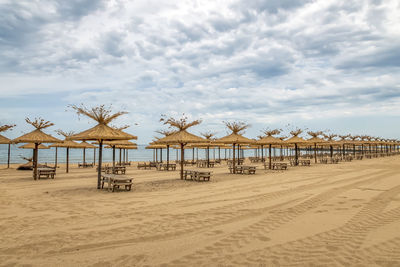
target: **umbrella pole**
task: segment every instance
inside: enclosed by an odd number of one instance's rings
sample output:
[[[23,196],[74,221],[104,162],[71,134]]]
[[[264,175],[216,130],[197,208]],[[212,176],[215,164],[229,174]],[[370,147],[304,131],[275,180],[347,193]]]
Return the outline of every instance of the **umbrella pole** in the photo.
[[[298,166],[298,151],[297,142],[295,145],[295,166]]]
[[[38,153],[38,145],[40,144],[36,143],[35,144],[34,153],[34,157],[33,162],[34,172],[33,174],[34,180],[37,180],[37,169]]]
[[[264,162],[263,155],[263,145],[261,145],[261,161]]]
[[[192,162],[194,162],[195,154],[195,149],[193,146],[192,151]]]
[[[113,147],[113,158],[112,167],[113,167],[112,170],[113,175],[115,172],[115,144]]]
[[[66,150],[66,173],[70,172],[69,171],[69,147],[67,147]]]
[[[120,147],[119,150],[119,164],[121,167],[122,163],[122,155],[121,152],[122,154],[122,150]]]
[[[272,167],[272,159],[271,154],[272,144],[269,144],[269,168],[271,171]]]
[[[85,165],[85,160],[86,162],[85,155],[86,153],[85,152],[86,148],[83,148],[83,165]]]
[[[220,147],[218,147],[218,156],[219,162],[221,160],[220,149]]]
[[[94,154],[93,161],[93,165],[95,165],[96,159],[96,148],[94,148]]]
[[[128,160],[129,155],[129,153],[128,155],[129,150],[126,150],[126,158],[127,162],[129,162],[129,158]]]
[[[167,170],[169,170],[169,166],[168,168],[169,162],[169,145],[167,145]]]
[[[100,189],[101,187],[101,176],[102,160],[102,152],[103,140],[100,140],[99,145],[99,149],[98,166],[98,174],[97,189]]]
[[[209,168],[209,146],[207,146],[207,168]]]
[[[10,168],[10,148],[11,144],[9,142],[8,147],[8,155],[7,168]]]
[[[57,163],[58,157],[57,153],[58,155],[58,147],[55,147],[55,168],[57,168]]]
[[[317,162],[317,145],[318,144],[314,143],[314,151],[315,165]]]
[[[232,164],[233,168],[233,174],[235,174],[236,173],[235,168],[235,144],[233,144],[233,166]]]
[[[184,157],[184,145],[185,144],[181,143],[181,162],[180,160],[181,167],[180,174],[180,178],[183,179],[183,173]]]
[[[332,159],[333,155],[333,147],[331,144],[330,149],[330,156]]]

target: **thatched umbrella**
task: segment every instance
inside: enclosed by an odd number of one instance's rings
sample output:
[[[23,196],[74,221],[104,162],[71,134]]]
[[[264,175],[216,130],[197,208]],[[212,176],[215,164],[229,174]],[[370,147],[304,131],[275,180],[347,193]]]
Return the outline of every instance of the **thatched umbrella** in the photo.
[[[120,160],[121,158],[121,148],[118,147],[121,146],[132,146],[136,145],[136,144],[127,140],[116,140],[112,141],[107,141],[103,143],[109,146],[109,147],[113,149],[113,170],[115,167],[115,149],[120,149]],[[121,161],[120,162],[121,164]]]
[[[98,147],[94,145],[86,142],[87,141],[82,141],[80,144],[83,149],[83,164],[85,164],[86,160],[86,149],[94,149],[94,157],[95,155],[95,149]],[[95,159],[94,160],[95,162]]]
[[[254,140],[244,137],[240,134],[249,127],[249,125],[243,122],[224,122],[227,128],[232,132],[231,134],[216,140],[215,139],[215,143],[232,144],[233,150],[233,173],[235,173],[235,160],[236,162],[235,155],[235,145],[246,144],[253,144]]]
[[[62,143],[59,143],[50,145],[50,147],[55,147],[56,149],[56,157],[55,162],[57,162],[57,148],[60,147],[66,148],[66,173],[70,172],[69,171],[69,149],[72,148],[80,149],[84,146],[71,140],[69,140],[67,139],[75,133],[71,132],[65,132],[61,130],[56,130],[56,132],[60,135],[64,136],[65,138]]]
[[[124,162],[126,162],[125,157],[125,149],[127,153],[128,150],[129,152],[129,149],[135,150],[138,149],[137,146],[137,144],[126,140],[119,140],[122,142],[116,145],[110,145],[110,144],[105,147],[106,148],[120,149],[119,150],[119,162],[120,166],[122,163],[122,159],[121,154],[122,154],[122,150],[124,150]],[[126,143],[125,143],[121,141],[126,141]],[[128,155],[126,155],[126,158],[128,158]],[[116,141],[111,141],[114,142]],[[107,144],[109,143],[108,141]],[[105,143],[106,145],[106,142]]]
[[[333,156],[333,146],[339,146],[337,145],[341,146],[340,145],[336,140],[333,139],[338,136],[336,134],[332,134],[326,135],[328,134],[323,134],[323,135],[327,142],[327,146],[328,144],[330,148],[330,158],[334,157]]]
[[[216,134],[212,132],[205,132],[200,134],[206,139],[206,142],[203,144],[206,148],[207,158],[206,156],[207,164],[208,169],[210,167],[210,163],[209,156],[210,158],[209,152],[210,146],[212,146],[213,139],[211,138]]]
[[[306,132],[313,138],[307,139],[307,142],[314,145],[314,159],[316,164],[317,162],[317,145],[320,144],[326,143],[328,141],[322,140],[324,139],[317,137],[324,134],[323,133],[322,131],[317,131],[315,132],[311,131]]]
[[[44,129],[54,125],[54,124],[48,121],[44,121],[44,119],[38,118],[32,121],[26,117],[26,122],[30,124],[37,129],[12,140],[13,143],[31,143],[35,144],[33,162],[34,171],[33,172],[33,177],[35,181],[37,178],[38,146],[43,143],[59,143],[63,141],[42,132],[42,129]]]
[[[8,153],[7,168],[9,168],[10,164],[10,160],[11,144],[11,140],[1,135],[0,136],[0,144],[8,144]],[[17,125],[1,125],[0,128],[0,132],[4,132],[11,129]]]
[[[196,120],[189,123],[187,117],[180,118],[182,119],[167,118],[164,116],[159,120],[170,127],[176,128],[176,131],[170,135],[169,135],[156,141],[155,140],[155,144],[169,144],[169,145],[173,144],[180,145],[181,153],[181,161],[180,178],[183,179],[184,155],[184,150],[185,146],[189,143],[201,143],[206,141],[202,138],[188,132],[186,130],[191,127],[197,125],[201,123],[201,120]]]
[[[82,105],[80,107],[73,105],[71,107],[76,111],[78,115],[84,115],[92,119],[98,123],[97,125],[87,130],[69,137],[69,139],[74,140],[80,140],[84,141],[86,140],[99,141],[98,173],[97,189],[101,189],[101,175],[102,151],[103,141],[124,140],[137,139],[137,137],[111,127],[107,125],[115,119],[120,116],[128,112],[119,112],[112,114],[110,109],[108,109],[103,105],[88,109]]]
[[[155,132],[157,132],[157,133],[161,134],[165,137],[169,136],[177,131],[173,130],[159,130]],[[167,167],[169,164],[169,152],[170,144],[166,144],[165,148],[167,149]],[[160,146],[162,147],[157,147],[161,149],[161,163],[162,161],[162,150],[164,147]],[[159,141],[159,138],[158,139]]]
[[[272,169],[272,159],[271,155],[272,145],[280,145],[284,142],[280,139],[272,136],[278,134],[282,131],[278,129],[273,129],[275,130],[267,130],[263,132],[267,135],[256,141],[256,144],[261,145],[261,150],[263,149],[263,145],[269,145],[269,169]]]
[[[307,143],[307,141],[300,137],[297,137],[304,131],[300,129],[297,129],[292,131],[289,133],[293,136],[284,142],[289,144],[293,144],[295,147],[295,164],[297,167],[298,163],[298,146],[299,144],[303,144]]]

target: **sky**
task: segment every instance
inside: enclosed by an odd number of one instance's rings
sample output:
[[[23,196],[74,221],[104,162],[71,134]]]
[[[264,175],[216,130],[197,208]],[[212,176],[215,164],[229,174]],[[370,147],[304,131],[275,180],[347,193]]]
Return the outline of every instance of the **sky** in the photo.
[[[166,128],[159,121],[161,113],[180,118],[183,113],[191,119],[201,119],[203,123],[190,129],[195,134],[210,131],[221,137],[228,133],[222,121],[243,121],[252,125],[244,135],[255,139],[264,129],[282,128],[286,130],[297,127],[310,130],[324,130],[339,134],[365,134],[387,138],[400,138],[400,2],[396,0],[283,0],[279,1],[265,0],[160,1],[44,0],[0,0],[0,124],[16,123],[15,129],[4,134],[9,137],[15,137],[34,129],[25,122],[25,118],[41,117],[56,124],[45,132],[55,135],[55,129],[79,132],[95,125],[90,120],[77,116],[67,105],[84,103],[88,108],[99,104],[112,105],[112,110],[130,112],[115,121],[115,125],[132,125],[126,131],[139,137],[138,144],[149,143],[157,135],[154,131]]]

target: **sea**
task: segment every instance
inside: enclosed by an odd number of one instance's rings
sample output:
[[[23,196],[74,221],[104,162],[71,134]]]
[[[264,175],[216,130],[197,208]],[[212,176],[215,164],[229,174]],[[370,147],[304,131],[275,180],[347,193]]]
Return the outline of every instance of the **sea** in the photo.
[[[159,149],[156,154],[154,150],[144,148],[148,145],[138,145],[138,150],[128,150],[127,161],[154,161],[156,155],[159,162],[162,153],[162,158],[165,162],[167,156],[166,149],[163,149],[161,154]],[[11,145],[10,154],[10,163],[24,163],[28,162],[23,158],[31,158],[33,154],[33,149],[23,149],[19,148],[22,144],[17,144],[15,145]],[[39,149],[38,154],[39,163],[43,163],[54,164],[55,160],[56,148],[50,148],[48,149]],[[193,149],[185,149],[185,160],[198,159],[206,159],[206,149],[195,149],[193,154]],[[210,148],[210,159],[227,158],[232,158],[232,150],[228,149],[221,149],[221,150]],[[69,149],[69,163],[79,163],[83,162],[83,149]],[[8,152],[8,144],[0,144],[0,164],[7,164]],[[57,148],[57,163],[66,163],[66,148]],[[107,148],[103,148],[103,162],[112,162],[112,149]],[[169,160],[175,160],[180,158],[180,150],[170,148],[169,153]],[[94,159],[94,149],[85,149],[85,161],[91,163]],[[243,156],[245,157],[257,155],[254,149],[250,149],[248,150],[243,150]],[[116,160],[119,160],[119,149],[115,150]],[[96,149],[96,160],[98,160],[98,149]],[[123,151],[122,154],[122,160],[123,158]]]

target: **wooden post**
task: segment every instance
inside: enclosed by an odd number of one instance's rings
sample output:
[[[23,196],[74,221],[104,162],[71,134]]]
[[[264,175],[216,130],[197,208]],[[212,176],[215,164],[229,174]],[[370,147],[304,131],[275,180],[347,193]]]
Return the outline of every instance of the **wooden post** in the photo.
[[[86,161],[85,156],[85,149],[87,148],[83,148],[83,163],[85,166],[85,159]]]
[[[317,145],[318,144],[314,143],[314,151],[315,165],[317,162]]]
[[[233,169],[233,174],[237,173],[235,171],[235,144],[233,144],[233,165],[232,163]]]
[[[10,148],[11,144],[9,142],[8,147],[8,155],[7,168],[10,168]]]
[[[98,174],[97,189],[100,189],[101,187],[101,175],[102,159],[102,152],[103,140],[100,140],[99,145],[99,149],[98,166]]]
[[[115,172],[115,145],[112,146],[113,150],[113,155],[112,170],[113,175]]]
[[[95,167],[96,157],[96,148],[94,148],[94,155],[93,160],[93,164]]]
[[[55,147],[55,168],[57,168],[58,154],[58,147]]]
[[[37,169],[38,153],[38,148],[39,144],[37,143],[35,143],[34,153],[33,160],[33,164],[34,172],[33,174],[34,180],[37,180]]]
[[[69,147],[67,147],[66,150],[66,173],[70,172],[69,171]]]
[[[167,144],[167,170],[169,170],[169,166],[168,168],[169,164],[169,144]]]
[[[295,143],[295,166],[298,166],[298,150],[297,143]]]
[[[120,167],[122,163],[121,151],[122,152],[121,148],[119,148],[119,163]]]
[[[269,168],[271,171],[272,167],[272,155],[271,154],[272,144],[269,144]]]
[[[181,159],[180,164],[181,162],[180,178],[183,179],[183,174],[184,158],[184,145],[183,143],[179,144],[181,145]]]

